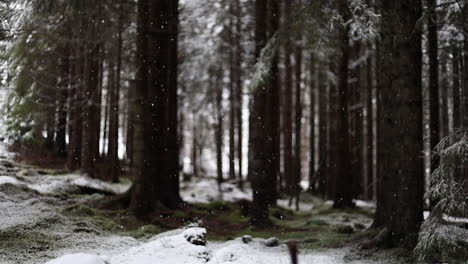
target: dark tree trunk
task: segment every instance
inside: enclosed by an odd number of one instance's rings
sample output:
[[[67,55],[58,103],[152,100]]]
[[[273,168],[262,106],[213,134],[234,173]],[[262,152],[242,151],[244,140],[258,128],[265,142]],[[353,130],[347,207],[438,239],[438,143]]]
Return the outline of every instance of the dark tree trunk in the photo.
[[[85,74],[85,90],[83,96],[84,101],[83,112],[82,148],[81,157],[81,167],[82,173],[86,174],[90,177],[94,178],[97,177],[95,164],[98,158],[95,151],[95,143],[99,148],[99,142],[96,138],[96,130],[100,131],[96,123],[96,115],[98,115],[101,109],[96,105],[98,100],[99,93],[98,89],[99,79],[98,72],[99,74],[99,47],[94,43],[90,43],[87,47]],[[92,26],[94,31],[95,31],[94,26]]]
[[[330,128],[330,116],[329,112],[330,108],[330,87],[325,77],[325,69],[323,69],[326,64],[322,62],[319,67],[318,78],[317,82],[318,86],[317,90],[319,95],[319,161],[317,175],[318,188],[318,192],[324,197],[326,195],[329,183],[328,179],[329,173],[329,168],[330,146],[328,143]]]
[[[439,68],[438,49],[437,16],[435,8],[436,8],[436,0],[427,0],[429,13],[428,20],[428,44],[429,66],[429,85],[430,107],[430,148],[432,152],[440,140],[440,123],[439,92]],[[435,155],[431,160],[431,173],[438,167],[438,160]]]
[[[253,190],[252,215],[251,222],[255,225],[260,226],[270,224],[269,215],[269,206],[276,203],[276,188],[278,173],[278,154],[279,148],[278,131],[278,117],[277,113],[278,99],[277,68],[277,56],[274,57],[269,75],[260,86],[254,88],[251,114],[250,135],[249,142],[250,150],[249,167]],[[278,22],[279,10],[277,1],[269,0],[256,0],[256,26],[255,31],[256,57],[259,58],[260,52],[265,46],[267,42],[276,32],[278,28]]]
[[[315,148],[315,102],[318,90],[316,68],[316,63],[315,58],[313,53],[311,53],[310,58],[310,65],[309,98],[310,102],[309,111],[310,118],[309,123],[310,121],[309,136],[309,147],[310,145],[309,154],[309,185],[308,187],[310,192],[316,192],[316,183],[317,181],[315,171],[315,155],[316,157]]]
[[[73,54],[75,58],[73,64],[71,78],[71,84],[68,97],[69,119],[70,124],[69,128],[69,140],[67,160],[67,168],[70,170],[76,170],[80,168],[81,164],[82,135],[82,114],[81,110],[83,106],[82,92],[83,88],[83,64],[82,53],[80,50],[76,50]]]
[[[439,132],[440,134],[440,138],[443,138],[449,135],[449,122],[448,115],[449,111],[448,106],[449,81],[448,76],[447,60],[448,58],[447,54],[444,50],[444,52],[441,56],[440,64],[441,66],[441,81],[439,90],[440,96],[440,125],[441,127]]]
[[[463,8],[463,31],[464,35],[463,50],[463,64],[461,64],[462,68],[463,75],[463,87],[461,105],[462,122],[462,126],[464,129],[468,128],[468,4],[465,4]]]
[[[326,171],[326,195],[325,195],[327,199],[334,199],[336,192],[336,183],[339,171],[339,162],[340,146],[336,142],[332,141],[342,136],[339,131],[339,120],[340,116],[339,105],[339,88],[336,84],[331,81],[328,81],[329,89],[329,93],[328,114],[327,118],[329,123],[327,138],[328,152],[327,160],[328,159]],[[330,71],[334,73],[338,76],[334,59],[332,57],[329,63],[329,67]]]
[[[292,122],[293,114],[293,69],[291,57],[292,50],[291,37],[289,33],[285,36],[284,45],[284,77],[282,117],[283,117],[282,123],[283,141],[283,176],[285,180],[285,188],[284,190],[287,195],[293,195],[294,186],[293,153],[293,120]],[[284,20],[288,29],[288,32],[292,32],[291,8],[291,0],[284,0]]]
[[[62,74],[58,83],[58,98],[57,121],[56,130],[55,147],[55,151],[62,157],[66,157],[67,152],[66,147],[66,140],[67,118],[67,105],[68,91],[70,83],[70,50],[68,46],[64,50],[64,54],[60,62],[61,74]]]
[[[229,54],[229,115],[229,175],[229,179],[232,180],[236,178],[235,165],[235,155],[236,151],[235,140],[236,118],[235,111],[235,91],[236,85],[235,81],[237,72],[236,67],[234,63],[235,58],[235,52],[231,47]],[[229,41],[230,47],[234,46],[234,26],[232,10],[233,8],[231,3],[231,17],[229,21]]]
[[[109,134],[108,151],[108,155],[110,170],[109,180],[113,182],[118,182],[120,173],[120,168],[118,152],[119,126],[119,116],[120,104],[119,106],[120,96],[121,57],[122,49],[122,34],[121,17],[119,17],[118,28],[118,32],[116,56],[117,63],[115,71],[115,81],[110,94],[109,115]],[[114,68],[109,70],[114,71]]]
[[[237,147],[238,169],[239,186],[242,190],[243,186],[243,176],[242,172],[243,168],[243,145],[243,122],[242,118],[243,106],[243,95],[242,72],[242,48],[241,43],[242,29],[241,4],[239,0],[234,0],[234,17],[236,18],[235,25],[234,47],[235,51],[234,55],[234,64],[236,73],[235,78],[235,107],[237,126],[236,125],[237,133]]]
[[[127,115],[127,124],[126,128],[127,130],[126,137],[127,135],[126,142],[126,157],[128,164],[129,167],[132,168],[133,156],[133,150],[134,130],[134,126],[133,126],[135,118],[134,111],[135,92],[136,88],[136,82],[134,81],[130,81],[129,84],[128,89],[127,108],[128,106]]]
[[[452,72],[452,76],[453,110],[453,126],[454,130],[458,130],[462,127],[461,114],[461,104],[460,99],[462,98],[461,94],[460,83],[460,52],[458,46],[454,43],[452,50],[452,68],[453,66]]]
[[[161,205],[171,208],[177,208],[182,202],[179,192],[179,154],[177,122],[178,114],[177,87],[177,49],[178,27],[178,1],[164,0],[151,1],[147,0],[139,0],[138,5],[137,62],[138,66],[138,82],[136,92],[137,99],[135,110],[134,168],[135,182],[132,192],[131,207],[138,217],[145,218]]]
[[[216,79],[214,83],[216,91],[216,118],[215,133],[216,141],[215,139],[216,145],[216,153],[217,175],[217,180],[219,192],[221,193],[221,184],[223,181],[223,161],[222,157],[223,153],[222,154],[223,146],[223,115],[222,104],[223,86],[222,82],[223,74],[222,67],[216,71],[213,74]],[[234,112],[230,108],[231,113]],[[234,129],[232,126],[230,129]],[[234,145],[232,149],[234,151]],[[228,158],[231,159],[231,157]]]
[[[338,92],[338,110],[337,131],[338,133],[337,142],[332,142],[332,144],[336,144],[338,149],[336,167],[337,165],[337,173],[334,179],[335,190],[334,197],[334,208],[338,208],[353,207],[353,189],[350,187],[353,186],[353,180],[351,172],[349,149],[349,137],[348,114],[348,102],[349,98],[348,83],[350,52],[350,48],[348,26],[343,26],[341,29],[340,34],[341,56],[339,69]],[[346,2],[340,2],[339,7],[341,15],[346,18],[348,17],[348,12]]]
[[[295,53],[295,59],[296,63],[295,72],[295,130],[294,159],[294,172],[293,191],[296,201],[296,210],[299,210],[299,201],[301,189],[300,183],[302,178],[302,154],[301,147],[302,142],[301,140],[302,132],[301,134],[302,124],[302,91],[301,87],[302,83],[301,77],[302,73],[302,58],[303,56],[302,43],[299,43],[303,40],[299,37],[297,41]]]
[[[383,1],[382,12],[381,72],[379,76],[381,80],[380,99],[379,134],[379,181],[377,207],[375,218],[375,226],[387,227],[388,235],[383,242],[388,246],[397,246],[402,239],[416,237],[423,218],[423,202],[424,182],[423,161],[421,153],[423,149],[421,65],[422,54],[421,49],[421,31],[416,25],[422,13],[421,0],[412,0],[410,1]],[[397,139],[399,144],[394,144]]]

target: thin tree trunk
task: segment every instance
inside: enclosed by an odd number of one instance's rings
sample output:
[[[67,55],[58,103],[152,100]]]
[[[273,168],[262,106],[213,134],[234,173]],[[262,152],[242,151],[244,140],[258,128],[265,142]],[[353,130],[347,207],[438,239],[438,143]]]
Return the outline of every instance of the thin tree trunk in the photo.
[[[335,187],[334,200],[334,208],[338,208],[353,207],[353,192],[351,186],[353,186],[353,179],[350,170],[349,142],[348,109],[348,102],[349,98],[348,83],[350,52],[348,26],[343,26],[340,33],[341,39],[341,57],[339,69],[338,100],[339,116],[337,121],[338,125],[337,130],[339,134],[338,135],[337,142],[331,143],[338,145],[337,174],[334,183]],[[345,2],[340,2],[339,6],[340,12],[344,18],[348,17],[348,10]]]
[[[294,186],[293,153],[293,95],[293,69],[291,57],[292,50],[291,35],[287,34],[284,41],[284,66],[285,72],[283,94],[283,137],[283,169],[285,181],[285,193],[288,195],[293,195]],[[292,25],[291,16],[291,0],[284,0],[284,20],[288,29],[288,32],[291,32]]]
[[[120,168],[118,152],[119,126],[119,116],[120,104],[119,106],[120,96],[121,57],[122,49],[122,33],[121,18],[119,15],[118,29],[117,48],[116,52],[117,58],[116,56],[117,63],[115,71],[115,77],[114,85],[111,91],[111,96],[109,118],[109,133],[108,154],[110,169],[110,181],[114,182],[118,182],[120,173]],[[112,68],[111,71],[114,71]]]
[[[216,80],[214,83],[216,91],[216,124],[215,128],[216,136],[216,144],[217,176],[217,180],[219,192],[222,196],[221,188],[221,184],[223,181],[223,161],[222,157],[223,141],[223,124],[222,101],[222,96],[223,92],[222,87],[222,80],[223,72],[221,66],[220,69],[214,73]],[[233,111],[232,105],[230,110],[232,114]],[[230,129],[234,129],[234,127],[230,127]],[[234,145],[232,149],[234,149]],[[231,159],[231,157],[228,158]]]
[[[81,110],[83,106],[82,93],[83,85],[83,61],[80,50],[75,50],[74,54],[74,60],[72,69],[71,82],[68,105],[69,111],[70,128],[69,137],[70,138],[69,142],[67,160],[67,168],[70,170],[75,170],[81,167],[82,133],[82,114]]]
[[[452,68],[453,66],[452,73],[452,79],[453,101],[453,126],[454,130],[460,129],[462,124],[461,117],[461,104],[460,99],[462,98],[461,94],[460,83],[460,54],[459,49],[455,43],[452,49]]]
[[[236,115],[237,127],[236,125],[237,133],[237,148],[238,168],[238,172],[239,186],[242,190],[243,186],[243,143],[243,121],[242,117],[243,107],[243,95],[242,72],[242,47],[241,43],[242,39],[242,27],[241,8],[241,4],[239,0],[234,0],[234,15],[236,19],[235,28],[234,44],[235,52],[234,63],[236,72],[235,79],[235,92],[236,94],[235,99]]]
[[[309,75],[310,73],[309,90],[309,99],[310,103],[309,110],[310,119],[309,120],[310,124],[309,133],[309,147],[310,145],[309,154],[309,185],[308,187],[310,192],[316,192],[315,163],[315,155],[316,157],[315,148],[315,101],[317,94],[318,87],[317,84],[316,63],[314,54],[311,52],[309,60],[310,60],[310,70]]]
[[[299,210],[299,201],[300,197],[301,187],[300,183],[302,178],[302,153],[301,149],[302,123],[302,91],[301,89],[302,81],[301,77],[302,73],[302,58],[303,56],[302,43],[300,43],[302,39],[298,36],[298,43],[296,44],[295,57],[296,64],[295,71],[295,133],[294,156],[294,175],[293,192],[296,199],[296,210]]]
[[[448,111],[449,113],[448,104],[449,83],[448,76],[447,59],[447,54],[444,50],[444,52],[441,56],[441,82],[439,94],[440,94],[440,101],[439,103],[440,107],[439,111],[440,115],[439,119],[441,120],[441,127],[439,132],[440,134],[440,138],[443,138],[449,135],[449,120]]]
[[[62,75],[58,84],[58,108],[57,110],[58,114],[56,130],[55,151],[62,157],[66,157],[67,152],[66,147],[66,140],[67,118],[67,105],[68,91],[70,83],[70,49],[67,45],[64,50],[64,54],[61,60],[61,73]]]
[[[236,177],[235,166],[235,151],[236,153],[235,140],[236,119],[235,110],[235,79],[236,71],[234,63],[235,59],[235,51],[231,48],[229,55],[229,67],[230,65],[229,74],[229,179],[233,181]],[[234,24],[232,14],[233,5],[231,3],[230,7],[231,11],[231,17],[229,21],[229,38],[230,46],[233,47],[234,37],[234,28],[233,30]]]
[[[439,114],[440,116],[439,99],[439,68],[438,49],[437,16],[435,8],[436,8],[436,0],[427,0],[428,5],[428,9],[430,13],[428,17],[428,43],[429,65],[429,85],[430,107],[430,148],[432,152],[440,140],[440,121]],[[438,167],[438,160],[435,155],[431,160],[431,173]]]

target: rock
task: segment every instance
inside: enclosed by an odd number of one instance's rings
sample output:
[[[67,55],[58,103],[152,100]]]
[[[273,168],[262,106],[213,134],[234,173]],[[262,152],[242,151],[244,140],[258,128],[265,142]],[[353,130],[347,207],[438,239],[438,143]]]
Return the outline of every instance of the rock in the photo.
[[[339,233],[346,234],[350,234],[354,233],[354,230],[351,226],[347,225],[341,225],[336,227],[336,231]]]
[[[183,232],[183,235],[189,243],[200,246],[205,246],[206,244],[206,229],[204,228],[189,228]]]
[[[248,244],[252,242],[253,240],[251,236],[249,235],[244,235],[243,237],[242,235],[242,239],[241,237],[243,243],[246,244]]]
[[[270,238],[264,241],[264,245],[267,247],[275,247],[279,246],[280,242],[278,238],[274,237]]]

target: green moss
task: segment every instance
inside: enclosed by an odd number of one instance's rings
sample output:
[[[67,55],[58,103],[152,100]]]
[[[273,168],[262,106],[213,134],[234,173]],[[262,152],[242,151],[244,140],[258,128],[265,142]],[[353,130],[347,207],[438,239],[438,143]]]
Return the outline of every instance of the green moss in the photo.
[[[181,219],[188,219],[190,216],[187,214],[188,213],[180,210],[177,210],[176,212],[175,210],[172,216],[173,217]]]
[[[96,215],[96,211],[93,209],[85,205],[80,204],[76,204],[65,208],[62,213],[65,215],[69,216],[78,217],[91,217]]]
[[[283,219],[294,216],[294,212],[292,210],[283,208],[281,207],[275,207],[270,210],[270,213],[272,217],[282,220]]]
[[[329,226],[329,222],[328,224],[326,221],[319,219],[311,219],[306,222],[306,225],[311,226],[318,226],[320,227],[325,226]]]
[[[49,234],[33,230],[25,229],[7,229],[5,230],[0,230],[0,248],[3,250],[9,250],[18,252],[25,251],[32,251],[30,250],[39,251],[49,249],[50,247],[54,247],[58,246],[59,237],[53,236]]]
[[[91,221],[101,229],[101,230],[110,232],[114,232],[118,231],[122,229],[122,226],[118,224],[111,219],[105,217],[99,216],[95,216],[90,219],[90,221]]]

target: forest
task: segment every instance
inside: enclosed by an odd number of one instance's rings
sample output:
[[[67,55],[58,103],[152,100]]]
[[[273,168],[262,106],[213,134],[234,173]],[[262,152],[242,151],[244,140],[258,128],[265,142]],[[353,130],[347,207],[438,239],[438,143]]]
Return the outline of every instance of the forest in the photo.
[[[468,263],[468,0],[27,0],[0,0],[0,264],[168,264],[183,263],[284,264]]]

